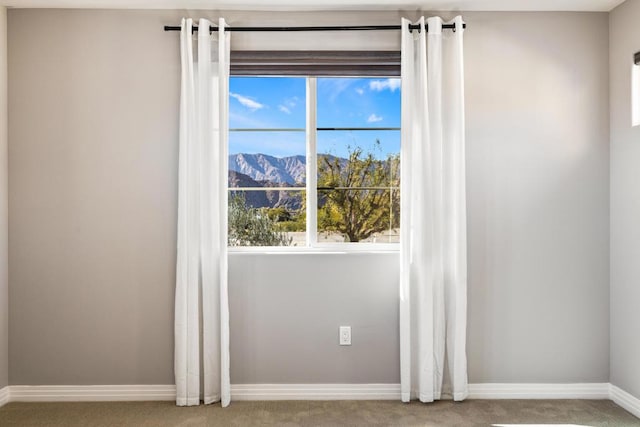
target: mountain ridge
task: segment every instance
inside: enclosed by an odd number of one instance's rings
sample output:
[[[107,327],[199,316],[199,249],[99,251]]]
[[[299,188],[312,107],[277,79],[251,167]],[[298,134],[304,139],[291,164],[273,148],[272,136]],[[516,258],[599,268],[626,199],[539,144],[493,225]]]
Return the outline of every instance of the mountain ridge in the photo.
[[[254,154],[242,153],[229,155],[229,170],[246,175],[257,181],[268,181],[276,183],[283,183],[291,185],[303,184],[306,176],[306,158],[302,155],[298,155],[283,157],[277,157],[259,153]]]
[[[274,184],[286,184],[290,186],[304,186],[306,175],[306,157],[303,155],[298,155],[279,157],[269,155],[261,153],[250,154],[246,153],[229,154],[229,171],[237,172],[250,177],[257,182],[268,181]],[[318,153],[318,158],[326,157],[332,160],[338,159],[341,164],[346,164],[349,160],[329,154]]]
[[[233,191],[233,188],[262,188],[266,190],[270,187],[304,187],[306,176],[306,156],[298,155],[282,157],[277,157],[261,153],[251,154],[245,153],[229,154],[228,186],[231,194],[242,193],[248,206],[258,208],[266,207],[271,208],[284,207],[290,210],[299,210],[302,206],[302,191],[297,190],[291,191],[283,190],[261,191]],[[326,154],[319,154],[319,156],[327,156],[335,160],[336,156]],[[340,158],[341,163],[348,160]]]
[[[271,208],[284,207],[288,210],[292,211],[296,211],[300,209],[302,204],[302,192],[298,190],[292,191],[280,190],[262,191],[247,191],[239,190],[233,191],[234,188],[263,188],[266,190],[270,187],[278,186],[283,187],[293,186],[286,184],[279,185],[270,181],[257,181],[245,174],[231,170],[228,170],[228,184],[231,197],[235,194],[242,194],[245,200],[246,205],[251,207],[258,208],[266,207]]]

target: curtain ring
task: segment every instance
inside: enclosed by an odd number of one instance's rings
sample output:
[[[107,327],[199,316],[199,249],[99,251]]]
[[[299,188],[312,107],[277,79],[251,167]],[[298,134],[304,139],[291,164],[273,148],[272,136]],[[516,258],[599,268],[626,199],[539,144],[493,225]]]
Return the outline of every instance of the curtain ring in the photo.
[[[455,33],[456,31],[456,25],[454,22],[452,31]]]

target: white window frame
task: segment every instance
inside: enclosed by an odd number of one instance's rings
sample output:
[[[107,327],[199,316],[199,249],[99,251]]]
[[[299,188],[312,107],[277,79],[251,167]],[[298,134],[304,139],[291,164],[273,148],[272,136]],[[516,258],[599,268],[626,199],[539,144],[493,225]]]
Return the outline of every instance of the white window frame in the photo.
[[[631,127],[635,127],[640,126],[640,63],[635,63],[635,60],[632,65],[631,74]]]
[[[227,246],[228,253],[251,254],[259,253],[266,254],[293,254],[312,253],[331,254],[362,253],[400,253],[400,243],[343,242],[335,243],[318,243],[317,238],[318,233],[317,226],[317,135],[318,131],[317,120],[317,77],[309,76],[294,76],[306,79],[306,124],[305,128],[306,142],[306,181],[304,190],[293,190],[287,187],[287,191],[306,191],[306,244],[302,246]],[[227,185],[227,193],[234,190]],[[362,78],[366,78],[371,76],[357,76]],[[295,77],[293,76],[281,76],[285,77]]]

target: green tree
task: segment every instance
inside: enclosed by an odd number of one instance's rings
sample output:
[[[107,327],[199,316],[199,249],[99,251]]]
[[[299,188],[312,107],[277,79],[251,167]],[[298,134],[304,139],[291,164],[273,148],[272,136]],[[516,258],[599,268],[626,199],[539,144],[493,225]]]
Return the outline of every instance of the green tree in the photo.
[[[267,216],[273,221],[278,222],[291,221],[292,219],[292,213],[282,206],[273,208],[267,208],[266,210]]]
[[[232,194],[229,200],[228,219],[228,246],[287,246],[291,244],[292,239],[288,237],[286,233],[279,230],[275,219],[270,219],[268,211],[254,208],[247,206],[244,195],[240,194]]]
[[[361,148],[349,149],[348,160],[326,155],[318,156],[318,176],[319,198],[318,225],[319,230],[339,232],[345,236],[345,241],[356,242],[363,240],[378,232],[399,227],[399,183],[400,179],[399,162],[399,155],[389,155],[383,160],[378,160],[372,152],[365,153]],[[381,142],[376,141],[378,148]]]

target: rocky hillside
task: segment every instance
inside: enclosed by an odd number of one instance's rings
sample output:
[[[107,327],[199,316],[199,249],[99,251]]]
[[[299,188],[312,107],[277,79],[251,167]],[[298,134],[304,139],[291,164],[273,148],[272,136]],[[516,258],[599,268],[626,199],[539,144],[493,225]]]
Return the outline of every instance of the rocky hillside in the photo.
[[[260,208],[265,207],[273,208],[276,207],[284,207],[291,211],[296,211],[300,209],[302,205],[302,192],[298,191],[287,191],[273,190],[271,191],[249,191],[237,192],[243,194],[248,206]],[[278,186],[283,187],[294,186],[284,183],[275,183],[271,181],[256,181],[250,176],[229,169],[228,182],[230,191],[235,187],[254,188],[258,187],[265,188]]]
[[[280,158],[263,154],[252,154],[240,153],[229,155],[229,188],[238,187],[252,188],[259,187],[304,187],[306,172],[306,159],[304,155],[299,155]],[[296,191],[247,191],[243,192],[248,205],[254,207],[285,207],[291,211],[299,210],[302,205],[302,192]],[[319,158],[327,158],[332,162],[336,157],[326,154],[319,154]],[[339,158],[341,164],[346,165],[347,159]]]
[[[229,156],[229,170],[241,173],[250,177],[256,181],[270,181],[276,183],[284,183],[292,185],[304,183],[306,171],[306,158],[302,155],[292,156],[280,158],[262,154],[252,154],[238,153]]]

